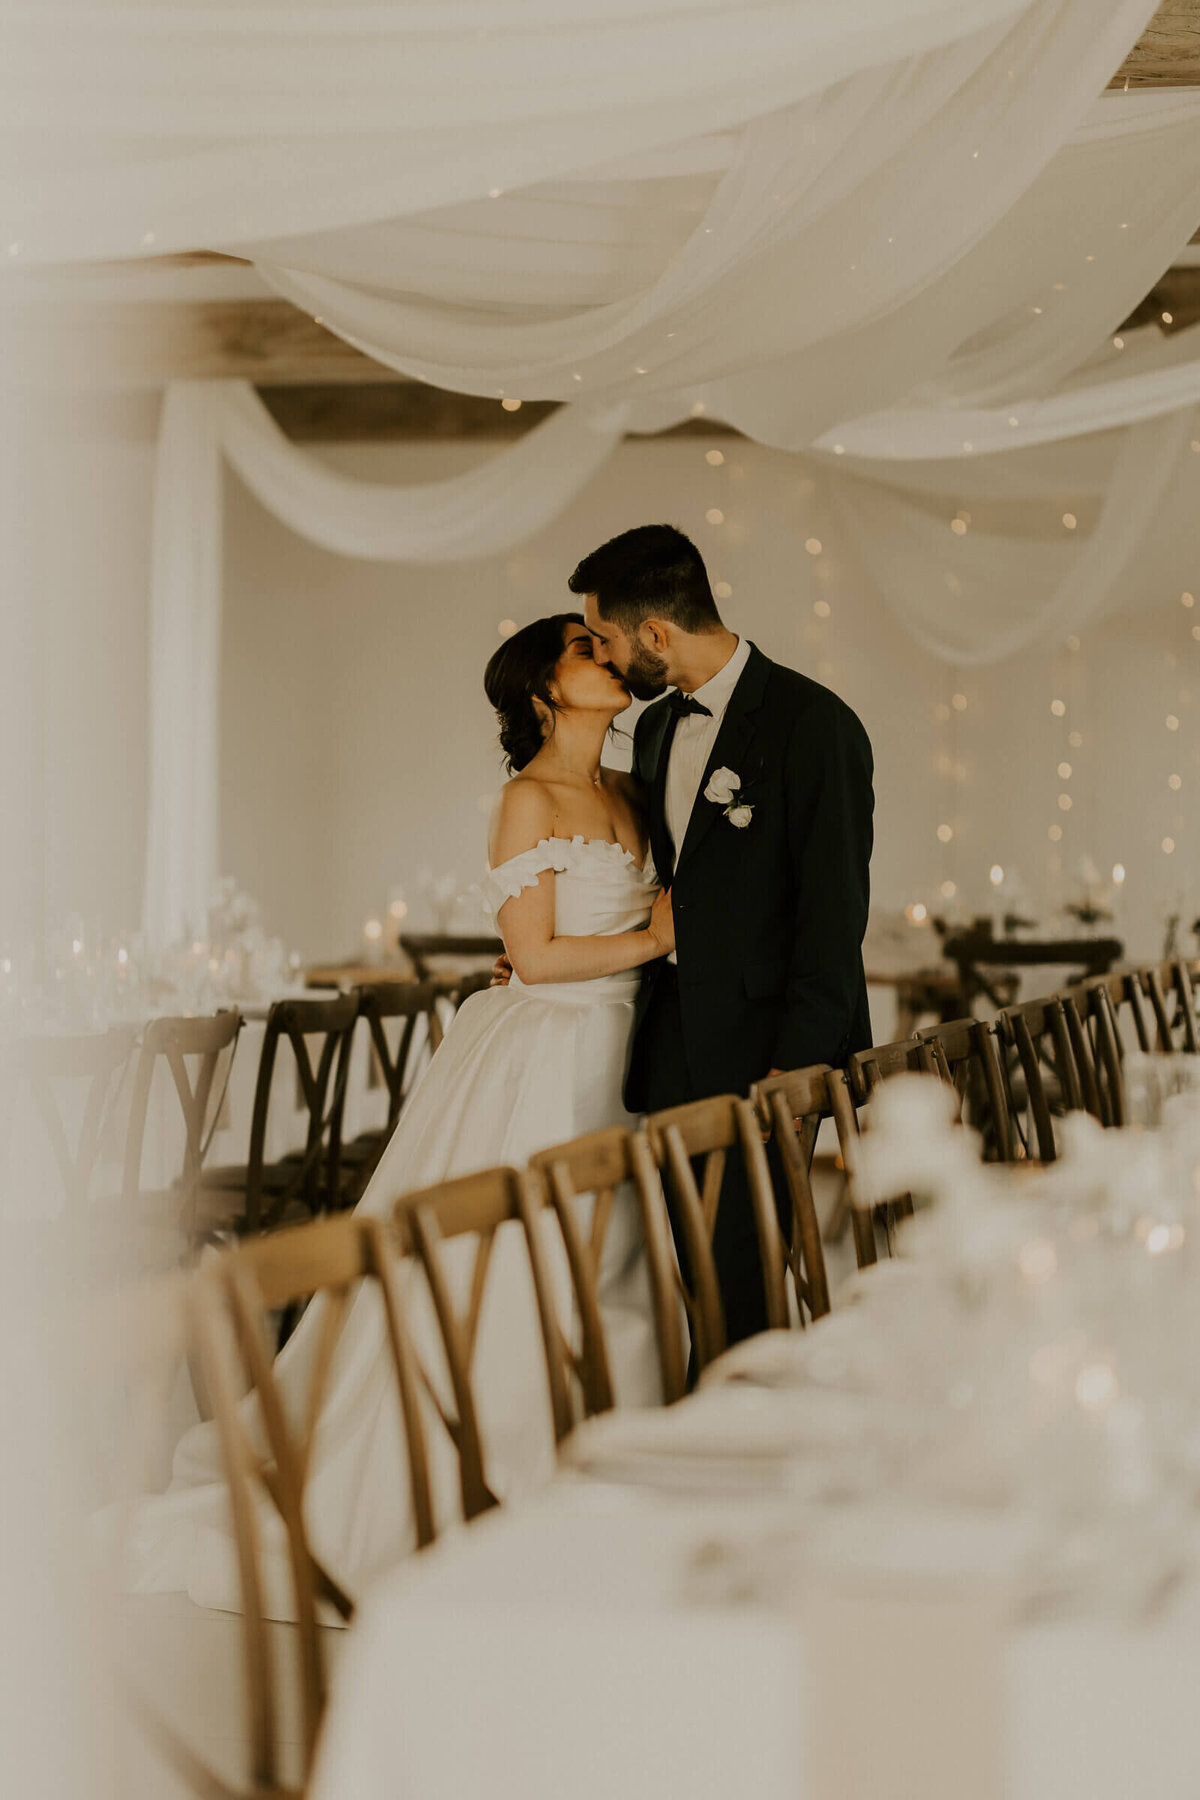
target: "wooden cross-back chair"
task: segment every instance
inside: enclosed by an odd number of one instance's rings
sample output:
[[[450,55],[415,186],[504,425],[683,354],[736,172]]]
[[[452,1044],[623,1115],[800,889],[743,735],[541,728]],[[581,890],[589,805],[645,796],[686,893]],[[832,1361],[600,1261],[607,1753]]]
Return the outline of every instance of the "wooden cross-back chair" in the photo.
[[[352,1141],[338,1143],[335,1150],[340,1190],[340,1204],[353,1205],[361,1195],[393,1131],[412,1083],[418,1043],[418,1025],[425,1020],[428,1043],[433,1044],[438,1034],[437,1013],[438,986],[433,980],[413,983],[391,982],[357,988],[358,1021],[364,1023],[370,1038],[372,1059],[387,1092],[387,1113],[384,1128],[360,1132]],[[338,1069],[337,1079],[344,1095],[348,1083],[350,1059],[356,1034],[354,1030],[344,1036],[340,1054],[348,1067]],[[388,1035],[388,1022],[403,1021],[394,1047]]]
[[[656,1168],[661,1172],[689,1267],[687,1280],[679,1273],[680,1292],[688,1315],[697,1372],[701,1371],[726,1348],[725,1320],[714,1254],[714,1243],[722,1186],[730,1155],[740,1158],[748,1187],[760,1253],[768,1327],[785,1328],[789,1323],[780,1229],[775,1208],[774,1191],[759,1121],[750,1100],[728,1095],[699,1100],[649,1115],[644,1128]]]
[[[964,1018],[921,1029],[917,1034],[919,1068],[937,1074],[958,1096],[960,1118],[981,1130],[985,1156],[1004,1163],[1012,1160],[1013,1154],[1001,1064],[993,1025],[984,1020]]]
[[[552,1147],[533,1156],[529,1165],[543,1175],[558,1221],[581,1308],[579,1349],[568,1350],[569,1358],[587,1413],[601,1412],[614,1403],[599,1305],[599,1273],[617,1188],[631,1182],[637,1198],[648,1259],[657,1348],[664,1401],[670,1405],[686,1392],[687,1350],[683,1340],[678,1271],[660,1180],[645,1135],[616,1125]],[[582,1222],[583,1210],[590,1201],[591,1215],[586,1234]]]
[[[7,1048],[0,1076],[15,1109],[23,1092],[27,1092],[52,1157],[65,1213],[81,1219],[92,1193],[107,1128],[136,1044],[136,1033],[133,1027],[117,1027],[106,1032],[23,1038]],[[13,1178],[19,1185],[22,1172],[13,1170]]]
[[[358,1017],[358,998],[351,993],[329,998],[301,998],[274,1002],[268,1013],[257,1074],[247,1164],[203,1171],[200,1184],[202,1196],[198,1211],[198,1227],[211,1231],[256,1232],[327,1210],[336,1204],[339,1186],[340,1124],[350,1059],[340,1052]],[[292,1047],[307,1119],[305,1148],[269,1164],[265,1156],[267,1126],[278,1048],[283,1039]],[[319,1042],[315,1067],[308,1043],[311,1038]]]
[[[160,1018],[149,1022],[143,1034],[134,1075],[125,1150],[122,1196],[124,1216],[146,1218],[150,1223],[171,1221],[181,1225],[186,1235],[194,1232],[196,1199],[204,1162],[234,1057],[241,1020],[235,1009],[207,1017]],[[160,1063],[166,1063],[184,1125],[184,1143],[174,1184],[166,1193],[146,1193],[141,1184],[149,1104],[156,1071]],[[194,1076],[188,1065],[188,1058],[196,1061]],[[216,1080],[224,1058],[223,1080]]]
[[[500,1167],[401,1196],[392,1213],[403,1249],[411,1252],[423,1276],[434,1315],[446,1381],[435,1381],[422,1354],[417,1357],[423,1388],[458,1455],[463,1515],[469,1520],[498,1502],[488,1483],[472,1370],[497,1233],[508,1224],[520,1228],[536,1312],[555,1444],[561,1444],[577,1423],[570,1383],[577,1355],[591,1372],[583,1393],[585,1410],[611,1403],[611,1383],[597,1311],[569,1251],[565,1257],[570,1303],[583,1333],[582,1350],[574,1353],[556,1303],[556,1289],[543,1221],[555,1212],[540,1170]],[[448,1254],[452,1240],[469,1239],[475,1242],[463,1259],[468,1277],[465,1309],[454,1302]]]
[[[1102,1123],[1111,1126],[1123,1126],[1128,1122],[1123,1065],[1126,1048],[1117,1009],[1125,994],[1126,983],[1136,985],[1140,1003],[1140,982],[1130,974],[1092,977],[1075,986],[1069,993],[1089,1040],[1090,1052],[1098,1079]]]
[[[1058,1156],[1053,1119],[1067,1112],[1089,1110],[1099,1119],[1102,1113],[1094,1060],[1077,1004],[1069,994],[1035,999],[1002,1010],[995,1021],[998,1038],[1006,1053],[1002,1065],[1010,1129],[1017,1159],[1053,1162]],[[1032,1132],[1025,1115],[1032,1119]]]
[[[178,1724],[181,1703],[164,1703],[155,1668],[122,1671],[122,1684],[134,1721],[200,1800],[303,1800],[326,1697],[322,1632],[316,1613],[318,1587],[299,1515],[292,1501],[293,1464],[255,1441],[243,1395],[245,1366],[236,1305],[246,1291],[246,1273],[232,1284],[208,1270],[155,1277],[111,1297],[106,1321],[90,1315],[85,1351],[91,1362],[114,1344],[135,1430],[144,1422],[137,1395],[138,1384],[162,1393],[182,1359],[203,1371],[205,1389],[212,1398],[235,1552],[239,1606],[235,1633],[242,1667],[240,1684],[245,1708],[246,1766],[233,1775],[225,1758],[216,1768],[208,1741],[198,1746]],[[295,1624],[282,1625],[270,1613],[261,1516],[264,1493],[272,1506],[282,1494],[301,1549],[293,1555]],[[302,1738],[299,1771],[287,1728],[291,1681],[297,1682]],[[223,1720],[224,1729],[234,1735],[234,1721]]]
[[[780,1232],[779,1245],[792,1280],[800,1324],[820,1318],[830,1311],[828,1278],[811,1178],[813,1156],[821,1121],[833,1116],[828,1081],[831,1069],[824,1064],[767,1077],[755,1086],[755,1099],[763,1125],[769,1129],[781,1162],[791,1204],[791,1241],[785,1244]]]
[[[1108,996],[1108,1005],[1121,1056],[1133,1050],[1148,1054],[1154,1049],[1153,1019],[1146,993],[1142,970],[1122,970],[1086,979],[1072,988],[1070,992],[1088,994],[1102,990]]]
[[[845,1070],[831,1070],[826,1078],[830,1107],[836,1129],[844,1174],[842,1216],[850,1218],[857,1265],[860,1270],[878,1262],[877,1225],[882,1231],[884,1244],[889,1256],[894,1250],[894,1226],[913,1211],[911,1197],[903,1194],[872,1208],[858,1205],[855,1190],[855,1147],[861,1131],[858,1106],[866,1106],[883,1081],[897,1074],[920,1072],[919,1047],[915,1039],[894,1045],[877,1047],[853,1057]]]
[[[262,1424],[261,1440],[251,1434],[244,1405],[234,1425],[239,1452],[278,1512],[285,1530],[298,1615],[315,1625],[317,1604],[326,1602],[346,1621],[353,1615],[353,1601],[339,1581],[313,1556],[304,1533],[303,1506],[314,1441],[340,1336],[351,1304],[371,1289],[383,1315],[387,1357],[408,1464],[408,1483],[416,1541],[421,1548],[434,1540],[435,1521],[420,1405],[419,1375],[406,1324],[396,1234],[379,1218],[346,1215],[324,1218],[257,1238],[230,1249],[206,1267],[206,1274],[224,1293],[233,1326],[233,1340]],[[288,1416],[276,1377],[272,1315],[310,1302],[305,1329],[315,1334],[301,1419]]]
[[[1196,1055],[1198,1048],[1195,993],[1188,964],[1181,960],[1151,966],[1140,971],[1155,1022],[1158,1050],[1167,1053],[1178,1051]]]

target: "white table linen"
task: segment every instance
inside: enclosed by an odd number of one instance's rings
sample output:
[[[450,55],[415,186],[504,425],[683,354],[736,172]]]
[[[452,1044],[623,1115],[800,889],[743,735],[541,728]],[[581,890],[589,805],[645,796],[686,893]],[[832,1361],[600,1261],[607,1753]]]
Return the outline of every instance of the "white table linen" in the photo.
[[[795,1510],[777,1500],[723,1505],[675,1498],[668,1502],[566,1477],[536,1505],[490,1518],[400,1568],[366,1598],[339,1674],[314,1782],[314,1800],[388,1800],[415,1793],[432,1800],[485,1792],[531,1800],[638,1800],[687,1793],[691,1800],[859,1795],[865,1746],[853,1744],[854,1718],[888,1717],[867,1643],[830,1626],[857,1604],[863,1620],[885,1621],[897,1590],[820,1585],[771,1605],[761,1598],[722,1608],[689,1600],[695,1558],[710,1543],[796,1525]],[[1003,1792],[1014,1800],[1123,1800],[1146,1791],[1160,1799],[1192,1793],[1200,1748],[1193,1696],[1200,1676],[1200,1590],[1190,1587],[1147,1626],[1088,1617],[1013,1629],[990,1648],[982,1624],[960,1621],[985,1664],[994,1655],[996,1769],[982,1753],[972,1797]],[[952,1737],[955,1697],[942,1681],[923,1687],[901,1660],[893,1670],[930,1733]],[[890,1800],[909,1763],[884,1743],[874,1768],[873,1800]],[[926,1743],[925,1800],[937,1791],[938,1744]],[[840,1779],[828,1733],[840,1725],[848,1755]],[[843,1541],[856,1520],[844,1517],[831,1532]],[[923,1596],[915,1584],[904,1598],[915,1609]]]

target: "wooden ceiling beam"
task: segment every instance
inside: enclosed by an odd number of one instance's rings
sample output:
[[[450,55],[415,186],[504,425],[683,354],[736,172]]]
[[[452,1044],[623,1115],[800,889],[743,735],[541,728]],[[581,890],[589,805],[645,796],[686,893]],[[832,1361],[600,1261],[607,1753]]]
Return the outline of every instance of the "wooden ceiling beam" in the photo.
[[[1169,269],[1124,323],[1122,329],[1130,330],[1157,322],[1162,330],[1171,333],[1200,322],[1200,267],[1180,267]]]
[[[1110,84],[1109,88],[1178,87],[1200,86],[1200,0],[1164,0]]]
[[[498,400],[437,389],[418,382],[396,382],[367,385],[342,383],[259,387],[259,396],[282,431],[294,442],[402,442],[514,440],[555,411],[557,402],[525,402],[516,410],[505,410]],[[737,436],[732,427],[711,420],[689,420],[660,436]]]

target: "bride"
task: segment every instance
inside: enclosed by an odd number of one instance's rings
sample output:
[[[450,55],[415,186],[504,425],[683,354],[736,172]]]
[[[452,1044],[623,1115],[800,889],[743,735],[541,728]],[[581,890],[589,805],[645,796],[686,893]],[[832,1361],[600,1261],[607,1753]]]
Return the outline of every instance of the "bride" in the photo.
[[[624,682],[593,656],[593,639],[578,614],[560,614],[534,622],[509,638],[492,656],[484,676],[510,772],[491,823],[484,894],[497,920],[513,970],[511,984],[477,993],[463,1003],[407,1105],[357,1210],[387,1216],[400,1194],[488,1166],[523,1163],[549,1145],[628,1120],[620,1099],[640,967],[674,949],[671,906],[648,865],[642,799],[633,777],[602,767],[601,752],[614,720],[632,701]],[[315,1439],[305,1510],[313,1549],[354,1593],[414,1544],[403,1443],[379,1307],[364,1293],[346,1318]],[[554,1453],[540,1340],[522,1271],[518,1227],[497,1233],[473,1365],[490,1485],[501,1498],[542,1481],[552,1470]],[[170,1488],[139,1503],[125,1544],[125,1585],[144,1592],[184,1588],[202,1605],[237,1607],[236,1571],[214,1427],[202,1423],[177,1445]],[[599,1291],[619,1404],[651,1404],[660,1397],[647,1272],[633,1197],[619,1194],[606,1239]],[[315,1346],[316,1302],[302,1320],[277,1365],[285,1400],[302,1410]],[[453,1473],[444,1467],[436,1487],[443,1518],[456,1514]],[[412,1324],[417,1338],[432,1325],[418,1312]]]

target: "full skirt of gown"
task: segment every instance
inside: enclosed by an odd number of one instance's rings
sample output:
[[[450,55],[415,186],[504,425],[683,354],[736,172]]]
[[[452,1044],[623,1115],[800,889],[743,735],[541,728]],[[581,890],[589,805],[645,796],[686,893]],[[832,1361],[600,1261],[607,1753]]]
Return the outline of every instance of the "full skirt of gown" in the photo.
[[[549,1145],[630,1120],[620,1100],[638,977],[630,974],[555,986],[495,988],[468,997],[416,1085],[357,1210],[386,1217],[402,1194],[493,1165],[521,1165]],[[304,1510],[312,1548],[324,1564],[353,1595],[415,1545],[405,1443],[381,1309],[369,1283],[354,1299],[337,1345],[314,1442]],[[535,1489],[553,1474],[555,1452],[542,1342],[521,1227],[511,1222],[496,1233],[471,1370],[490,1486],[501,1500]],[[123,1586],[138,1593],[185,1589],[199,1605],[238,1608],[236,1560],[215,1427],[203,1422],[186,1432],[175,1449],[172,1482],[164,1494],[146,1497],[123,1522]],[[646,923],[655,879],[615,845],[552,839],[489,874],[484,888],[495,905],[554,868],[558,932],[626,930]],[[650,1405],[662,1400],[648,1274],[634,1196],[618,1191],[600,1269],[600,1299],[618,1405]],[[318,1298],[308,1309],[276,1363],[284,1404],[300,1418],[317,1337]],[[439,1525],[459,1516],[457,1457],[430,1408],[429,1447]],[[440,1366],[437,1330],[422,1282],[407,1281],[408,1326],[426,1366]],[[280,1617],[290,1612],[282,1536],[275,1521],[264,1516],[271,1609]],[[465,1305],[474,1241],[444,1245],[447,1270],[457,1304]],[[559,1253],[550,1264],[564,1323],[571,1309],[565,1263]]]

